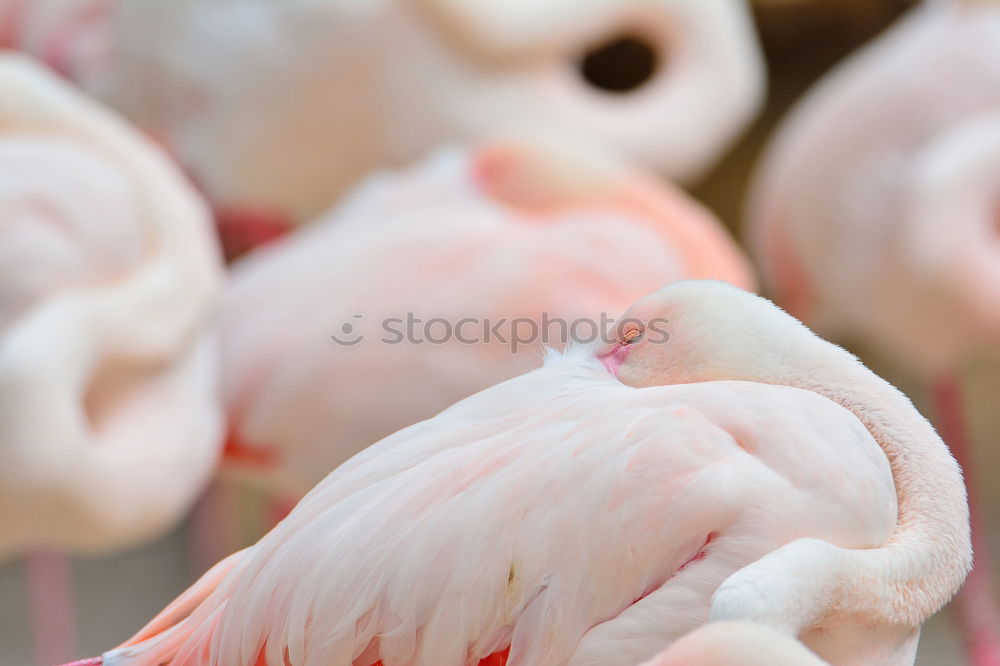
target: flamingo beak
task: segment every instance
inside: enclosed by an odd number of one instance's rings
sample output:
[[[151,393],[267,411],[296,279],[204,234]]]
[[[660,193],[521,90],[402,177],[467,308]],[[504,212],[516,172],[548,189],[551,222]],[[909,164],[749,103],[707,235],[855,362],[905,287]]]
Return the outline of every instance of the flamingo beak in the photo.
[[[631,348],[620,342],[616,342],[597,354],[597,358],[612,376],[617,377],[621,367],[627,359]]]

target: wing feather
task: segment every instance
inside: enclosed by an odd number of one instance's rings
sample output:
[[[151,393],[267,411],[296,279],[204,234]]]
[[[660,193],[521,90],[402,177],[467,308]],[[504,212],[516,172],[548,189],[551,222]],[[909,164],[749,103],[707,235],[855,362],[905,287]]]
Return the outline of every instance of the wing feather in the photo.
[[[719,532],[716,568],[736,570],[753,553],[772,549],[810,530],[854,548],[875,545],[889,536],[895,521],[895,496],[887,461],[868,433],[849,412],[815,394],[791,388],[736,382],[723,382],[644,389],[625,387],[589,363],[558,363],[475,395],[430,420],[388,437],[331,473],[288,517],[243,557],[238,567],[191,617],[212,627],[214,664],[251,664],[266,643],[268,663],[350,665],[360,657],[377,656],[387,666],[414,664],[464,666],[510,646],[510,664],[565,664],[590,628],[611,621],[660,586],[682,584],[686,577],[672,578],[712,530]],[[682,598],[707,609],[708,592],[682,587],[661,598]],[[810,455],[818,473],[800,469]],[[884,510],[866,518],[875,499]]]

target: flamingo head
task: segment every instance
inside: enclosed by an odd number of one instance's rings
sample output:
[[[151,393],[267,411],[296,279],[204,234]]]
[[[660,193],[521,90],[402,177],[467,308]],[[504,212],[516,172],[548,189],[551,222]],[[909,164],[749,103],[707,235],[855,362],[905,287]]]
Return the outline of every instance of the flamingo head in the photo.
[[[676,282],[636,302],[617,323],[615,339],[594,350],[598,358],[622,383],[638,387],[730,379],[782,383],[811,359],[818,358],[824,348],[835,348],[814,335],[802,324],[766,299],[723,282],[705,280]]]

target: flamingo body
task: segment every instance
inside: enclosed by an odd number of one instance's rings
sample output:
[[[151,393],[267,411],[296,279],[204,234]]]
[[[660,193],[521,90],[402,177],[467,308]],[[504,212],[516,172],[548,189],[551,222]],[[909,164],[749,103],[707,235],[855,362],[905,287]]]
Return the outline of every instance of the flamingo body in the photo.
[[[374,178],[324,220],[285,242],[247,257],[235,266],[221,312],[223,386],[233,441],[228,458],[243,471],[299,497],[342,461],[393,431],[429,417],[459,399],[533,367],[544,344],[558,345],[572,337],[597,337],[600,316],[613,317],[638,296],[666,282],[688,277],[712,277],[750,288],[753,279],[743,256],[711,215],[677,191],[597,154],[578,154],[557,143],[517,140],[446,152],[403,172]],[[407,327],[411,315],[424,323]]]
[[[0,263],[4,276],[0,292],[0,554],[36,547],[63,547],[92,553],[130,545],[157,535],[178,521],[213,471],[220,445],[221,415],[216,393],[217,367],[209,319],[222,281],[207,211],[170,163],[122,122],[27,60],[7,55],[0,62]]]
[[[820,82],[782,125],[756,177],[751,196],[747,226],[766,281],[779,302],[827,336],[867,341],[883,354],[927,377],[951,370],[972,356],[996,353],[1000,330],[1000,256],[996,220],[996,175],[1000,170],[1000,15],[995,3],[927,2]]]
[[[479,393],[368,448],[333,472],[257,545],[230,558],[127,645],[105,655],[105,666],[152,664],[375,664],[468,664],[510,647],[509,664],[637,664],[707,619],[712,592],[734,571],[792,540],[810,535],[850,548],[878,547],[894,531],[896,516],[895,490],[886,457],[863,425],[849,411],[810,391],[738,381],[634,389],[618,382],[589,354],[572,353],[551,358],[545,367]]]

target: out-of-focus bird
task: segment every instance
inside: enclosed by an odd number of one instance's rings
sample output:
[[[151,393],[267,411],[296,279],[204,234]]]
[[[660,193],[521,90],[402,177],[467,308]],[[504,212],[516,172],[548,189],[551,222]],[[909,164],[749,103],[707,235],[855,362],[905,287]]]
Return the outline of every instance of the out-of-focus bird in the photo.
[[[220,315],[224,394],[231,430],[228,460],[245,471],[261,471],[275,487],[298,498],[349,457],[388,434],[430,416],[461,398],[534,367],[544,345],[599,336],[602,325],[640,296],[668,282],[685,278],[715,278],[748,288],[754,284],[746,259],[714,217],[683,194],[596,151],[581,150],[553,139],[513,138],[494,141],[477,149],[445,151],[407,171],[374,178],[324,220],[284,242],[252,254],[235,265]]]
[[[213,472],[221,445],[221,410],[216,396],[217,364],[211,341],[211,313],[221,285],[220,263],[206,209],[168,160],[118,119],[28,61],[9,55],[0,60],[0,288],[0,555],[36,547],[58,547],[94,553],[135,544],[163,532],[178,521]]]
[[[0,312],[0,557],[27,552],[27,581],[39,664],[62,660],[73,653],[72,583],[68,561],[55,550],[94,553],[132,546],[165,532],[180,519],[213,472],[221,444],[222,412],[217,396],[217,359],[211,344],[211,315],[221,284],[220,262],[205,207],[165,157],[121,121],[26,60],[7,55],[0,59]]]
[[[865,336],[899,361],[931,375],[949,371],[966,355],[995,351],[1000,334],[1000,247],[998,243],[996,184],[1000,174],[1000,9],[985,3],[929,3],[915,11],[888,34],[848,61],[813,90],[782,126],[761,167],[749,205],[750,234],[769,288],[793,314],[834,335]]]
[[[828,662],[821,660],[797,641],[764,625],[747,622],[714,622],[705,625],[680,639],[665,652],[642,666],[829,666]]]
[[[44,62],[61,74],[73,80],[93,93],[106,88],[110,54],[109,23],[112,10],[118,0],[0,0],[0,48],[25,52]]]
[[[700,0],[537,1],[447,0],[297,0],[289,3],[266,0],[100,0],[111,9],[104,14],[104,49],[77,47],[71,31],[62,30],[60,53],[105,51],[102,57],[63,58],[71,75],[170,147],[219,208],[226,232],[233,234],[271,224],[309,222],[329,207],[343,191],[375,168],[404,166],[444,143],[476,141],[500,131],[558,129],[613,149],[675,180],[690,181],[707,169],[757,111],[764,91],[764,67],[745,0],[706,3]],[[91,40],[95,24],[80,22],[80,30]]]
[[[920,623],[947,601],[961,583],[971,559],[964,489],[958,467],[940,439],[904,396],[838,347],[825,342],[769,302],[721,282],[678,282],[638,302],[617,324],[614,341],[550,356],[545,367],[488,389],[363,451],[328,476],[261,542],[224,560],[127,643],[103,656],[105,666],[224,664],[370,666],[375,663],[456,666],[485,658],[513,665],[633,665],[653,656],[708,619],[756,621],[803,641],[823,657],[839,664],[912,664]]]
[[[861,342],[932,383],[939,425],[963,466],[971,469],[962,423],[962,403],[957,390],[962,367],[972,359],[1000,354],[1000,59],[1000,4],[972,1],[926,3],[820,83],[783,124],[764,161],[752,191],[747,225],[769,289],[779,303],[828,337]],[[982,562],[961,595],[959,608],[972,628],[967,640],[976,664],[1000,664],[1000,616],[992,609],[986,539],[974,508],[977,560]]]

